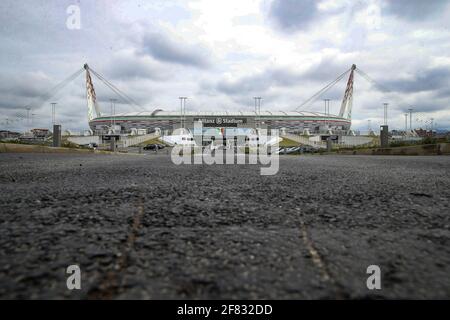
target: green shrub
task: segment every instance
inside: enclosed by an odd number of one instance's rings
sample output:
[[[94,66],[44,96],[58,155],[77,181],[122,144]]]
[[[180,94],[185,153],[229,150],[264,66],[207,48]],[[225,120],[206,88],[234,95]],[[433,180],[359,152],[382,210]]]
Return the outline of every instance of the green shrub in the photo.
[[[75,149],[81,148],[83,148],[79,146],[79,145],[72,142],[66,140],[61,143],[61,147],[68,148],[77,148]],[[86,146],[85,148],[87,148]]]
[[[428,137],[424,138],[421,142],[421,144],[435,144],[437,143],[437,139],[433,137]]]

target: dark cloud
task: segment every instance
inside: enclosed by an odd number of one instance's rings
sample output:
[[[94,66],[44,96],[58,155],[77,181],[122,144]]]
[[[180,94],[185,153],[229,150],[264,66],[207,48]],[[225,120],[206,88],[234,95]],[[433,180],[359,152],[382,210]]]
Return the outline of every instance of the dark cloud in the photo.
[[[303,29],[306,29],[315,18],[317,14],[317,5],[318,1],[312,0],[274,0],[271,4],[269,10],[269,16],[281,30],[291,32]]]
[[[18,75],[0,75],[0,94],[2,98],[0,104],[0,109],[15,109],[26,105],[31,102],[35,102],[45,94],[51,87],[51,83],[47,76],[41,73],[26,73],[20,76]]]
[[[287,32],[293,32],[308,29],[314,21],[317,25],[320,25],[317,4],[321,1],[313,0],[273,0],[269,8],[269,17],[280,30]],[[449,4],[449,0],[384,0],[383,12],[410,21],[419,21],[431,18],[441,13]],[[349,9],[349,19],[352,20],[355,12],[367,6],[365,2],[357,2],[352,4],[341,6],[323,13],[325,15],[335,15],[340,14]]]
[[[37,75],[26,75],[23,77],[10,77],[0,76],[0,93],[19,97],[28,98],[33,98],[37,97],[41,95],[50,88],[48,80]]]
[[[272,87],[290,87],[298,85],[305,82],[314,82],[325,85],[335,79],[341,74],[351,67],[351,61],[338,61],[332,58],[327,58],[312,66],[304,72],[299,72],[287,67],[269,68],[262,72],[252,75],[245,76],[234,81],[224,80],[218,82],[216,88],[219,91],[228,94],[237,94],[242,92],[249,93],[257,93]]]
[[[449,99],[450,97],[450,83],[447,87],[443,88],[440,90],[439,91],[437,95],[438,98],[445,98]]]
[[[434,101],[434,100],[430,102],[430,101],[417,100],[415,104],[414,102],[412,105],[414,112],[426,112],[424,113],[445,110],[449,108],[449,104],[445,102],[438,100]],[[410,106],[406,106],[403,108],[406,113],[408,107],[412,107]]]
[[[140,79],[163,80],[169,77],[170,73],[167,67],[165,68],[147,57],[142,57],[138,56],[133,53],[123,53],[114,57],[109,63],[106,71],[108,76],[112,79],[126,80],[129,79]]]
[[[329,57],[325,57],[316,64],[312,65],[302,76],[303,79],[307,81],[313,81],[320,82],[324,85],[336,79],[336,78],[347,70],[350,69],[354,61],[348,60],[338,60],[333,57],[327,56]]]
[[[387,12],[396,16],[402,18],[413,21],[421,20],[432,17],[433,15],[441,13],[445,7],[449,4],[448,0],[385,0],[385,8]]]
[[[299,98],[292,96],[292,89],[289,89],[291,101],[284,99],[281,92],[288,88],[304,85],[301,90],[301,102],[310,96],[351,67],[351,61],[339,60],[329,57],[312,66],[304,72],[297,72],[287,67],[283,68],[269,68],[262,72],[252,75],[244,76],[233,81],[227,80],[218,81],[215,86],[208,84],[203,85],[204,91],[216,92],[230,96],[235,101],[245,101],[254,95],[269,96],[272,92],[277,94],[273,99],[266,99],[266,102],[279,103],[283,100],[287,104],[291,104]],[[406,78],[390,80],[378,81],[384,88],[375,87],[371,84],[369,91],[375,93],[383,93],[382,89],[386,88],[392,93],[403,95],[408,94],[412,95],[423,92],[427,92],[426,98],[422,95],[414,96],[411,101],[417,109],[426,112],[431,112],[448,109],[450,74],[450,68],[430,68],[423,71],[418,71]],[[304,110],[321,110],[323,98],[332,99],[336,113],[343,96],[348,76],[345,76],[342,80],[320,97],[311,105],[305,106]],[[392,104],[398,106],[399,110],[410,107],[393,97]],[[374,104],[374,108],[379,108],[380,104],[378,100]],[[357,76],[356,81],[366,81]]]
[[[303,77],[299,74],[294,72],[287,68],[270,68],[262,72],[253,75],[245,76],[234,81],[224,80],[219,81],[216,86],[216,90],[223,93],[232,95],[237,94],[247,94],[252,93],[256,94],[273,87],[290,87],[298,84],[298,82]]]
[[[16,1],[0,1],[0,31],[2,71],[0,77],[0,118],[14,118],[17,112],[27,113],[23,106],[32,104],[41,117],[43,126],[49,126],[51,121],[49,101],[56,101],[62,109],[57,116],[67,116],[66,126],[85,128],[87,124],[84,79],[82,74],[70,88],[66,87],[54,98],[40,105],[36,99],[86,62],[141,105],[150,110],[157,104],[178,107],[176,91],[187,95],[196,90],[205,110],[240,108],[245,105],[252,111],[254,95],[264,96],[263,107],[274,110],[300,104],[355,63],[392,92],[392,96],[367,85],[358,74],[355,82],[355,113],[367,118],[367,111],[376,110],[376,116],[382,114],[382,102],[389,101],[392,113],[399,111],[398,118],[409,105],[422,112],[442,110],[447,118],[450,98],[450,71],[445,68],[425,68],[446,51],[445,30],[448,24],[443,13],[448,13],[449,1],[381,0],[382,18],[387,16],[398,18],[392,26],[387,20],[380,25],[381,31],[389,36],[385,42],[370,42],[371,28],[364,28],[364,22],[357,20],[364,16],[371,2],[376,7],[378,2],[357,1],[353,3],[347,1],[318,9],[321,0],[270,0],[261,4],[267,11],[266,17],[276,29],[282,32],[283,40],[297,41],[296,32],[322,28],[321,23],[331,18],[336,18],[336,32],[344,34],[343,40],[329,38],[330,29],[319,31],[314,39],[302,37],[308,44],[293,56],[298,55],[298,66],[273,67],[268,65],[261,71],[247,74],[241,77],[221,78],[219,72],[227,72],[228,66],[240,63],[261,68],[264,59],[278,58],[275,52],[263,52],[248,54],[233,47],[246,39],[239,36],[220,53],[224,58],[220,67],[204,70],[215,62],[207,45],[202,46],[193,33],[186,43],[178,39],[179,29],[171,33],[179,20],[191,15],[194,25],[197,14],[192,14],[189,5],[180,5],[181,11],[176,12],[177,4],[155,10],[152,5],[148,12],[140,11],[135,15],[138,2],[120,6],[120,11],[104,1],[91,2],[66,0],[56,1],[32,0]],[[311,105],[311,110],[323,111],[323,97],[335,100],[332,106],[338,110],[347,77]],[[110,112],[110,98],[117,98],[100,80],[93,78],[98,100],[104,112]],[[67,6],[71,4],[81,5],[82,30],[66,29]],[[250,15],[233,18],[234,23],[259,26],[264,17]],[[427,23],[425,32],[434,32],[428,39],[423,34],[419,40],[409,34],[422,25],[422,19]],[[137,111],[118,100],[117,105],[118,112]],[[300,59],[303,55],[316,57],[318,62],[308,64]],[[188,26],[192,32],[196,32],[198,25]],[[224,39],[212,39],[222,46]],[[402,104],[394,98],[407,100],[407,104]],[[196,108],[192,98],[192,111]]]
[[[408,79],[403,79],[385,80],[384,83],[385,87],[392,91],[404,93],[410,93],[428,91],[435,91],[444,90],[448,88],[450,84],[450,68],[432,68],[422,71],[417,71],[416,74],[412,76]]]
[[[155,33],[145,34],[143,38],[143,52],[150,55],[154,58],[161,61],[202,68],[207,68],[210,64],[210,60],[207,51],[203,48],[190,46],[184,43],[177,43],[171,39],[164,35]]]

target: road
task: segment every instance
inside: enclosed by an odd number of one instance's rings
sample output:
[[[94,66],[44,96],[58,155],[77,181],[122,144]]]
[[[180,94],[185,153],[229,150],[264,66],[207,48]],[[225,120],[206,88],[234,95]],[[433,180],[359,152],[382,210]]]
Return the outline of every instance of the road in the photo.
[[[0,298],[55,299],[145,299],[186,298],[301,299],[450,298],[450,157],[328,156],[281,156],[279,174],[272,176],[261,176],[257,165],[174,165],[166,154],[138,155],[0,154]],[[68,291],[66,267],[75,264],[81,267],[81,290]],[[366,285],[368,265],[378,265],[381,270],[381,290],[368,290]]]

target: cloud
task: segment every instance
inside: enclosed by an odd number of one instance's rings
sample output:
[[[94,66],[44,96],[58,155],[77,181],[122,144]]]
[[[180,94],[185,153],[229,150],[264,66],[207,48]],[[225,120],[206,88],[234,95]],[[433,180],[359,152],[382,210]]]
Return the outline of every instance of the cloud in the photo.
[[[274,86],[290,86],[295,85],[300,78],[299,74],[293,72],[287,68],[271,68],[259,73],[242,77],[235,80],[220,80],[217,84],[215,88],[220,92],[232,95],[239,94],[259,93]]]
[[[290,32],[307,29],[316,17],[318,10],[317,5],[317,1],[313,0],[304,0],[300,1],[296,0],[274,0],[271,4],[269,10],[269,16],[275,23],[277,27],[283,31]]]
[[[420,21],[429,18],[440,13],[445,9],[449,2],[446,0],[426,0],[428,1],[420,0],[385,0],[385,8],[387,12],[400,18],[406,19],[412,21]]]
[[[106,74],[112,79],[124,80],[133,79],[142,79],[163,80],[168,78],[171,74],[170,69],[159,64],[149,57],[147,56],[140,56],[131,51],[122,51],[115,55],[108,64]]]
[[[42,72],[29,72],[22,75],[12,74],[14,75],[0,75],[0,94],[4,95],[5,94],[12,96],[27,98],[35,98],[42,95],[46,91],[50,89],[50,84],[49,77]]]
[[[407,78],[391,80],[386,80],[384,83],[389,90],[404,93],[408,93],[426,91],[433,91],[435,90],[443,92],[449,87],[450,83],[450,68],[445,67],[433,68],[427,69],[423,71],[417,70],[415,75],[411,75]]]
[[[332,81],[347,70],[350,69],[351,65],[353,64],[352,57],[344,58],[339,58],[336,56],[325,56],[313,65],[309,67],[302,77],[304,80],[320,82],[325,86],[328,83]]]
[[[253,95],[263,96],[268,110],[294,110],[303,102],[323,87],[329,82],[334,79],[345,70],[339,68],[339,73],[332,73],[336,70],[329,70],[319,74],[313,74],[318,65],[304,71],[296,70],[289,66],[269,67],[263,71],[253,75],[249,75],[233,79],[221,79],[214,84],[208,83],[202,83],[202,93],[212,96],[219,94],[230,97],[235,102],[241,104],[252,100]],[[318,99],[326,98],[338,101],[342,99],[345,87],[345,81],[341,81],[341,83],[328,90],[326,94]],[[322,102],[318,101],[314,105],[315,110],[322,111]],[[305,110],[312,108],[311,104],[302,108]]]
[[[0,3],[1,28],[0,75],[0,120],[26,110],[20,107],[35,103],[37,97],[46,92],[86,62],[146,109],[151,110],[158,106],[166,110],[178,110],[178,95],[189,96],[188,110],[253,110],[253,95],[262,96],[264,110],[292,110],[355,63],[375,80],[391,90],[392,94],[374,89],[357,74],[355,84],[354,117],[365,124],[372,118],[374,128],[377,116],[382,122],[382,102],[389,102],[390,124],[402,126],[404,109],[411,105],[437,119],[450,128],[450,114],[448,103],[450,95],[449,72],[450,61],[445,53],[449,51],[449,8],[445,1],[392,0],[344,1],[259,0],[255,1],[228,0],[219,4],[208,0],[154,1],[144,4],[139,0],[110,4],[103,1],[78,2],[81,10],[81,30],[66,29],[66,8],[75,1],[65,0],[54,2],[41,0],[21,2],[6,0]],[[67,128],[87,128],[84,78],[80,77],[51,100],[58,103],[58,113]],[[330,98],[333,112],[337,112],[345,87],[346,77],[314,103],[303,108],[323,112],[323,98]],[[99,101],[104,112],[110,112],[109,99],[116,96],[100,80],[93,79]],[[39,113],[44,128],[51,125],[49,100],[33,113]],[[138,111],[118,101],[117,110],[121,112]]]
[[[0,75],[0,114],[4,117],[15,117],[19,116],[23,117],[26,113],[26,107],[39,108],[46,99],[42,96],[51,89],[52,83],[47,75],[42,72],[28,72],[21,75],[13,74],[4,74]]]
[[[314,82],[320,85],[324,86],[336,78],[351,67],[351,63],[349,59],[344,59],[333,56],[326,56],[305,70],[298,70],[293,66],[273,66],[267,67],[264,71],[251,75],[244,76],[234,80],[223,79],[217,82],[216,89],[221,92],[228,94],[238,94],[242,92],[249,93],[258,93],[273,87],[282,87],[286,88],[291,87],[298,86],[307,82]]]
[[[161,33],[148,33],[143,36],[142,51],[145,53],[160,61],[201,68],[206,68],[210,66],[210,59],[207,50],[198,46],[193,46],[182,42],[178,43],[168,37],[168,36]]]

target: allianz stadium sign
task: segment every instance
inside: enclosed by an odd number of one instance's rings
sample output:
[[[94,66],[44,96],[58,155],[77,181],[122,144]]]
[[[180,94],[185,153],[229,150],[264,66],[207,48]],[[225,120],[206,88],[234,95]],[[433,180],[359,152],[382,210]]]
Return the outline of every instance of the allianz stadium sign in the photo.
[[[246,118],[228,118],[218,117],[214,118],[210,117],[212,118],[194,118],[194,122],[201,121],[203,127],[236,127],[239,125],[248,123]]]

